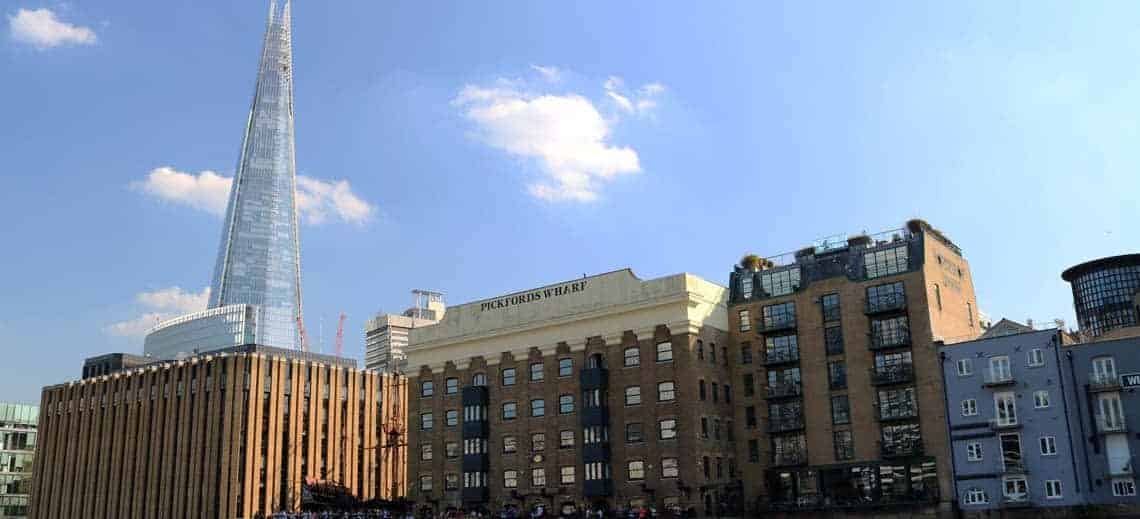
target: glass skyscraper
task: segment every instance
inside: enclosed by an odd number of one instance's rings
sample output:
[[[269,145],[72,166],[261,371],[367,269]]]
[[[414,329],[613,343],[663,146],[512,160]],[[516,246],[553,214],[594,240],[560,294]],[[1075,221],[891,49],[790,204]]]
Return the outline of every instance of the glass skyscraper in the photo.
[[[170,359],[176,354],[250,343],[283,348],[301,349],[298,321],[301,313],[300,260],[296,190],[290,0],[281,4],[272,0],[254,94],[226,212],[220,246],[215,266],[208,310],[160,323],[148,333],[144,350],[148,355]],[[210,311],[223,308],[231,309],[221,313]]]

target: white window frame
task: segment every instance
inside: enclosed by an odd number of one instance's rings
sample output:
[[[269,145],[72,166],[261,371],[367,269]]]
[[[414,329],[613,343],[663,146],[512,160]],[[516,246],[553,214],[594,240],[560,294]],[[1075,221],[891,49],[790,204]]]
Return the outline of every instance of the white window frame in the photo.
[[[981,442],[968,442],[967,445],[967,461],[976,462],[983,461],[983,455]]]
[[[1044,357],[1044,353],[1043,349],[1039,348],[1033,348],[1027,352],[1027,365],[1030,367],[1039,367],[1045,365]]]
[[[962,416],[975,416],[978,414],[977,409],[977,403],[976,399],[970,398],[961,401],[961,410]]]
[[[1113,496],[1119,497],[1128,496],[1136,496],[1135,480],[1131,478],[1117,478],[1112,480],[1112,488]]]
[[[956,364],[957,366],[957,375],[961,377],[969,376],[973,374],[972,367],[972,359],[966,358],[962,359],[959,359]]]
[[[995,421],[998,425],[1005,426],[1012,426],[1018,424],[1016,407],[1016,395],[1012,392],[1004,392],[994,394],[995,415]]]
[[[1111,356],[1102,356],[1092,359],[1092,365],[1094,378],[1099,378],[1102,380],[1110,380],[1116,378],[1115,359]]]
[[[988,358],[988,365],[991,380],[998,381],[1011,379],[1012,377],[1011,363],[1009,357],[1005,355],[999,355]]]
[[[1062,485],[1060,480],[1053,479],[1044,481],[1045,495],[1046,499],[1063,499]]]
[[[1002,483],[1002,488],[1003,496],[1011,498],[1022,498],[1027,501],[1029,500],[1029,491],[1028,482],[1026,478],[1022,476],[1015,477],[1008,477],[1003,479]],[[1024,489],[1024,496],[1021,496],[1016,493],[1011,493],[1009,488],[1011,483]]]
[[[1050,407],[1050,401],[1049,392],[1045,390],[1034,391],[1034,409],[1041,409]]]
[[[963,497],[963,505],[983,505],[989,503],[989,498],[987,494],[983,489],[977,487],[968,489]]]
[[[1056,437],[1051,435],[1048,435],[1039,437],[1039,451],[1042,456],[1057,456]]]

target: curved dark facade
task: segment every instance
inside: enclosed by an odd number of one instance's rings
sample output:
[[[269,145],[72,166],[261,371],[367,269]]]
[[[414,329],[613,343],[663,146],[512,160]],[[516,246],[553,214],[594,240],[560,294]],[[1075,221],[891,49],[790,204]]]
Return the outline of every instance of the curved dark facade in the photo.
[[[1133,299],[1140,290],[1140,254],[1129,254],[1098,259],[1083,263],[1070,268],[1062,273],[1062,278],[1071,284],[1076,314],[1081,331],[1095,337],[1114,329],[1140,325],[1140,316]]]

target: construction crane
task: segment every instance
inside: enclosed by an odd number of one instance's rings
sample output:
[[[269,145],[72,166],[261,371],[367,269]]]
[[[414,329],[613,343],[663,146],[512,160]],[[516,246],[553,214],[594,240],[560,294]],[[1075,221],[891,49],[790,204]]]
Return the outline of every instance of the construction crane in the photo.
[[[336,357],[341,357],[343,350],[343,342],[344,326],[346,319],[346,315],[343,311],[339,317],[338,325],[336,334],[335,353]]]
[[[303,323],[302,317],[299,314],[296,318],[296,322],[301,342],[301,347],[302,351],[307,352],[309,351],[309,347],[307,337]]]

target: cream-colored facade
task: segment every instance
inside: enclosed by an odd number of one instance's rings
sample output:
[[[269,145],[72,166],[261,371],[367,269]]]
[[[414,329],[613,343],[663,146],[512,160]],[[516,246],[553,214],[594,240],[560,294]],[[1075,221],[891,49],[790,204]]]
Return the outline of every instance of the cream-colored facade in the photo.
[[[620,342],[623,332],[632,331],[639,336],[652,335],[655,324],[665,324],[675,333],[696,333],[703,325],[727,331],[726,288],[691,274],[684,273],[650,280],[640,280],[629,268],[487,299],[448,308],[445,318],[434,326],[411,330],[408,354],[409,373],[425,365],[434,370],[452,361],[462,370],[471,357],[486,357],[488,364],[495,364],[504,351],[524,356],[532,347],[551,354],[560,342],[566,342],[572,351],[583,351],[588,337],[601,336],[608,343]]]

